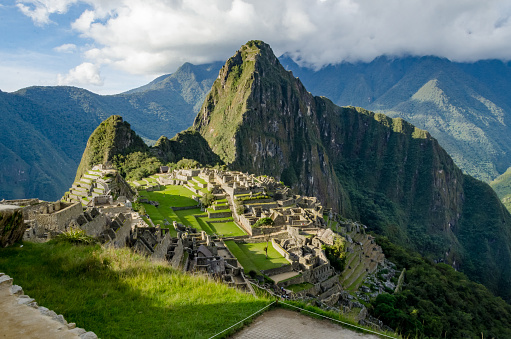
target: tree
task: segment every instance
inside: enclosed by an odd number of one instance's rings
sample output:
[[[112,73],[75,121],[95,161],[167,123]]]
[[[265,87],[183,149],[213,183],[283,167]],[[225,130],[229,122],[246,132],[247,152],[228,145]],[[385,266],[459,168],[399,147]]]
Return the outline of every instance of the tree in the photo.
[[[214,201],[214,195],[210,192],[209,191],[203,195],[200,200],[200,201],[205,208],[211,206]]]

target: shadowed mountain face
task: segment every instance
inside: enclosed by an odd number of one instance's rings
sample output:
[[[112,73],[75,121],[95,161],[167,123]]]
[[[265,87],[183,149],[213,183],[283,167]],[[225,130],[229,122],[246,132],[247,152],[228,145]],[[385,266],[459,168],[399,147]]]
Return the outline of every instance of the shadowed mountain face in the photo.
[[[36,197],[47,200],[57,200],[71,185],[88,138],[97,126],[111,115],[121,114],[144,139],[155,141],[162,135],[172,136],[190,126],[202,102],[218,73],[221,63],[215,64],[197,66],[186,64],[173,74],[160,77],[146,86],[122,94],[111,96],[101,96],[82,89],[70,87],[31,87],[12,93],[0,92],[0,115],[3,131],[0,135],[0,198],[10,199],[32,197]]]
[[[339,105],[350,105],[359,106],[394,117],[400,117],[429,132],[437,139],[463,170],[477,178],[488,182],[504,172],[511,164],[511,132],[509,128],[511,116],[511,97],[507,94],[511,89],[511,65],[497,60],[482,61],[475,63],[456,63],[436,57],[414,57],[390,59],[385,57],[380,57],[369,63],[345,63],[326,67],[318,71],[300,67],[290,59],[284,56],[280,59],[286,69],[293,71],[313,94],[326,96]]]
[[[376,231],[401,244],[411,247],[432,258],[445,260],[468,273],[472,278],[487,285],[490,289],[509,300],[511,293],[510,264],[511,217],[488,185],[463,174],[450,157],[430,134],[398,118],[394,119],[358,108],[336,106],[328,99],[311,95],[294,75],[283,68],[269,46],[259,41],[251,41],[242,47],[223,67],[195,120],[193,128],[206,139],[215,153],[232,168],[253,173],[271,175],[281,179],[300,193],[318,196],[324,204],[352,218],[359,219]]]

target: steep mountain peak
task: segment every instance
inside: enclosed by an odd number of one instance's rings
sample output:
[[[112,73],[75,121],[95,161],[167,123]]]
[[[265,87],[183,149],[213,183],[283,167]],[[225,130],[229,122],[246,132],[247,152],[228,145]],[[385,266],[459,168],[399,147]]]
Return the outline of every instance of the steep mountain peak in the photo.
[[[79,166],[76,175],[77,180],[87,171],[97,164],[104,164],[111,161],[115,155],[126,154],[135,151],[147,151],[149,148],[144,142],[131,128],[130,123],[123,121],[123,117],[116,115],[112,115],[100,124],[94,131],[89,138]]]

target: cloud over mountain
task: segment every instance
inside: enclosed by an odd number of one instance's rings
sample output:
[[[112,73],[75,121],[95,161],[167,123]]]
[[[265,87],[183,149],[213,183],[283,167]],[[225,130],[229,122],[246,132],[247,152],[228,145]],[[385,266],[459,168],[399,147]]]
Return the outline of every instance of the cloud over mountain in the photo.
[[[91,42],[83,58],[96,65],[111,65],[134,74],[168,73],[184,62],[201,63],[225,59],[243,43],[251,39],[260,39],[270,43],[277,53],[288,53],[301,63],[318,68],[327,64],[358,60],[369,61],[380,55],[436,55],[458,61],[471,61],[488,58],[511,59],[511,21],[511,2],[504,0],[417,0],[413,1],[329,0],[318,1],[298,0],[207,0],[151,0],[18,0],[18,7],[38,25],[51,24],[54,16],[61,15],[77,4],[85,5],[81,14],[70,26]]]

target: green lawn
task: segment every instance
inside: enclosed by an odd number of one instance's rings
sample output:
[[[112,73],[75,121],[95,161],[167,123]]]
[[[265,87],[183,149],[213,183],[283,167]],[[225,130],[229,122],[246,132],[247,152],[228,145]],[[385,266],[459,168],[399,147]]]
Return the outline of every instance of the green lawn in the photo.
[[[181,220],[184,225],[192,227],[197,229],[198,233],[199,232],[203,230],[207,232],[207,229],[203,229],[197,220],[194,216],[195,215],[201,215],[204,213],[198,208],[194,209],[175,211],[176,214]]]
[[[219,235],[228,236],[240,236],[248,234],[241,229],[241,228],[236,225],[234,221],[227,221],[225,222],[217,223],[213,223],[209,222],[207,223],[211,230],[215,233]]]
[[[251,270],[253,270],[259,273],[260,270],[265,270],[275,268],[290,263],[274,249],[270,241],[268,244],[268,259],[266,256],[264,249],[266,246],[266,242],[262,243],[246,244],[237,244],[233,241],[226,241],[226,244],[231,251],[236,257],[247,273]]]
[[[195,220],[191,220],[183,217],[187,214],[182,212],[183,218],[170,207],[175,207],[196,206],[197,202],[191,198],[192,196],[192,192],[184,187],[176,185],[169,185],[159,191],[139,191],[140,197],[159,202],[159,207],[155,207],[149,204],[142,203],[154,224],[160,224],[161,227],[169,227],[172,236],[176,236],[177,233],[172,225],[169,226],[164,226],[164,219],[166,219],[172,224],[172,220],[193,227],[197,227]],[[198,214],[197,209],[193,209],[193,214]]]
[[[203,179],[198,176],[196,176],[192,178],[194,179],[200,183],[207,185],[207,182]]]
[[[96,246],[45,243],[41,244],[25,243],[23,247],[0,248],[0,272],[4,272],[14,278],[14,283],[22,286],[26,294],[36,299],[37,303],[53,310],[58,314],[63,314],[67,321],[76,323],[78,327],[94,332],[101,338],[208,338],[240,321],[268,304],[269,299],[257,298],[215,282],[207,277],[181,273],[164,264],[153,262],[126,249],[106,249]]]
[[[289,285],[289,286],[285,288],[294,292],[299,292],[310,288],[314,286],[313,284],[305,282],[305,283],[296,284],[292,285]]]
[[[258,268],[241,248],[234,241],[230,240],[231,241],[225,241],[226,246],[227,246],[230,251],[237,259],[244,269],[245,273],[247,274],[251,271],[253,271],[259,274],[260,273]]]
[[[198,205],[196,201],[192,199],[193,193],[185,187],[177,185],[167,185],[163,190],[150,192],[146,191],[140,191],[139,195],[153,201],[158,201],[162,205],[173,207],[178,207],[193,206]]]

